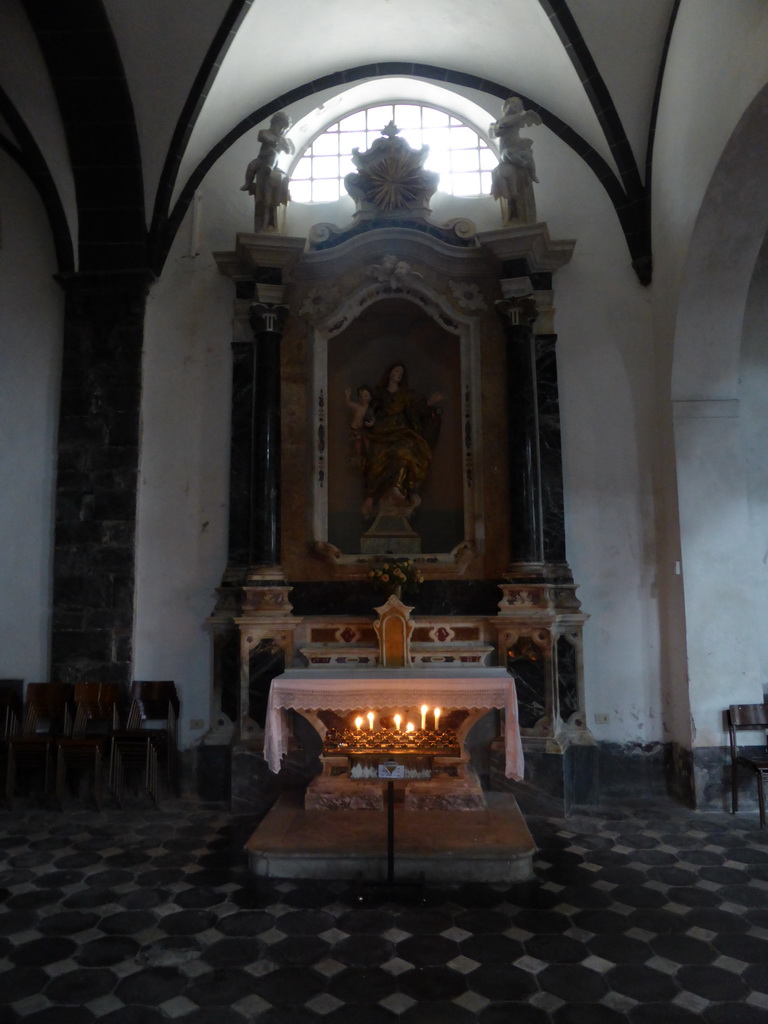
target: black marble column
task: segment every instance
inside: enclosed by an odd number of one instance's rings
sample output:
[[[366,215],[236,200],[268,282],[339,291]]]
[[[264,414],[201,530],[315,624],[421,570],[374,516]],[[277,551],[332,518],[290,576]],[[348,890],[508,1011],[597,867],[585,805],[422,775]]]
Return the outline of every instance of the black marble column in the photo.
[[[250,566],[278,566],[280,558],[280,346],[287,307],[273,303],[253,302],[250,311],[250,322],[254,332],[253,387],[253,427],[250,556]]]
[[[535,335],[531,322],[536,312],[531,308],[532,296],[519,300],[505,300],[499,304],[499,311],[506,321],[507,347],[507,404],[509,429],[510,543],[512,563],[535,564],[564,563],[566,559],[558,387],[555,344],[556,335]]]
[[[131,680],[135,581],[135,545],[144,310],[150,275],[139,272],[122,274],[77,274],[62,280],[66,291],[56,492],[56,517],[53,562],[52,679],[66,681],[90,679],[128,684]]]
[[[253,479],[254,409],[255,393],[254,382],[255,342],[234,342],[233,346],[230,454],[229,566],[241,578],[252,561],[252,517],[251,513]]]
[[[512,563],[535,563],[544,561],[543,551],[542,519],[540,506],[541,484],[537,405],[535,345],[532,328],[528,325],[507,325],[507,396],[509,451],[509,470],[510,550]]]
[[[556,351],[556,336],[539,334],[535,336],[535,364],[538,450],[539,460],[539,472],[542,560],[548,563],[562,563],[566,561],[562,466],[562,455]]]
[[[280,557],[280,346],[287,309],[283,305],[256,301],[251,304],[249,317],[254,336],[252,342],[233,343],[233,374],[230,485],[229,563],[231,568],[246,570],[250,568],[279,566]]]

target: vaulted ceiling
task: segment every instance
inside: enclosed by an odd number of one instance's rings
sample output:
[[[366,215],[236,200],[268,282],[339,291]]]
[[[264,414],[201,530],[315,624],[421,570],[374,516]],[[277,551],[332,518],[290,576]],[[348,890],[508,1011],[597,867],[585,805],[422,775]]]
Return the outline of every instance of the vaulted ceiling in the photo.
[[[480,0],[471,6],[464,0],[324,0],[285,0],[281,5],[258,0],[74,0],[52,5],[49,0],[5,0],[0,11],[0,145],[31,178],[48,213],[61,272],[148,268],[158,273],[194,191],[216,159],[233,143],[276,110],[315,96],[322,98],[352,82],[407,76],[486,94],[496,102],[514,92],[541,115],[545,124],[585,160],[611,197],[640,280],[650,279],[649,192],[653,130],[665,55],[680,0]]]

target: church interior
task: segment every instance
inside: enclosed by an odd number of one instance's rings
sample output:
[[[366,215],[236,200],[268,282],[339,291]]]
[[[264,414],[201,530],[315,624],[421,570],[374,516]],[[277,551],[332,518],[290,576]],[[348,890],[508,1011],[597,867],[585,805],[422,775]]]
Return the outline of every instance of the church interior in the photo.
[[[210,931],[207,961],[155,934],[151,1004],[92,990],[82,1016],[55,1016],[77,988],[55,996],[31,973],[0,1006],[13,1020],[214,1021],[225,1003],[248,1022],[343,1021],[370,1001],[364,1020],[488,1024],[513,1018],[540,1024],[757,1020],[768,1004],[762,949],[766,937],[762,790],[748,771],[732,774],[728,708],[768,701],[768,386],[768,9],[762,0],[450,0],[262,4],[259,0],[70,0],[6,0],[0,11],[0,578],[0,688],[6,723],[1,766],[9,821],[73,841],[72,870],[111,828],[116,871],[134,867],[117,822],[155,862],[159,888],[188,873],[165,915],[196,914],[176,935]],[[54,959],[43,912],[22,921],[29,884],[12,870],[37,863],[33,844],[5,872],[13,903],[0,920],[0,968],[40,972],[63,959],[109,973],[83,937]],[[370,910],[370,953],[352,954],[353,877],[391,886],[396,871],[441,886],[432,909],[447,958],[415,939],[428,911]],[[42,684],[61,687],[70,734],[41,743],[29,706]],[[237,993],[212,1009],[189,985],[225,964]],[[143,779],[170,860],[149,847],[134,781]],[[68,832],[49,821],[32,796],[43,763],[42,800],[75,800]],[[87,916],[61,856],[57,913]],[[533,911],[541,911],[561,975],[546,982]],[[615,974],[619,962],[673,985],[654,997]],[[514,972],[500,977],[480,934],[514,947]],[[405,979],[375,998],[354,995],[352,973],[365,977]],[[112,720],[105,735],[87,734],[88,685]],[[275,978],[300,966],[310,981],[293,1004]],[[205,895],[230,886],[228,912],[204,924]],[[112,967],[142,942],[144,924],[122,934]],[[252,946],[283,948],[259,974]],[[607,916],[625,914],[613,962]],[[188,962],[197,965],[177,989],[161,980]],[[634,821],[630,807],[649,799],[664,810]],[[81,777],[98,807],[83,809],[72,787]],[[741,947],[716,944],[737,917]],[[407,987],[414,964],[435,987]],[[167,717],[149,740],[137,724]],[[281,915],[295,915],[296,933],[279,933]],[[150,914],[137,895],[120,912]]]

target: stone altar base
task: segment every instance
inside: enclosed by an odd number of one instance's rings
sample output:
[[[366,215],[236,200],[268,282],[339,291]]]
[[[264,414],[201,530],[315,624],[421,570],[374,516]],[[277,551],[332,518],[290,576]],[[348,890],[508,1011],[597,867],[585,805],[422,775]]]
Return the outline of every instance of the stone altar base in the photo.
[[[426,883],[466,882],[511,883],[531,878],[534,842],[512,794],[488,792],[485,810],[443,810],[409,811],[396,803],[394,829],[394,873],[396,881],[417,880],[422,874]],[[256,877],[342,879],[346,880],[387,881],[387,810],[304,810],[301,795],[291,793],[282,795],[246,844],[250,870]]]
[[[395,785],[397,791],[396,802],[402,802],[407,811],[476,811],[486,809],[486,798],[474,769],[466,763],[459,762],[451,766],[452,774],[435,773],[430,780],[418,781],[414,779],[398,780]],[[363,780],[350,778],[345,774],[335,776],[328,774],[329,768],[343,759],[325,758],[324,773],[311,780],[305,793],[304,804],[305,810],[366,810],[383,811],[386,806],[386,782],[378,779]]]

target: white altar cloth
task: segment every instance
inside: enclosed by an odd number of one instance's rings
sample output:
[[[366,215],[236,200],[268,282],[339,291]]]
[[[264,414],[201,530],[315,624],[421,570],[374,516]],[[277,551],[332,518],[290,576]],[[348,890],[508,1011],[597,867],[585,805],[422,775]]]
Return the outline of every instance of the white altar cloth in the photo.
[[[505,709],[505,730],[506,776],[518,780],[523,779],[524,761],[518,722],[516,692],[513,677],[503,668],[471,668],[465,666],[454,669],[444,668],[428,670],[408,669],[291,669],[272,680],[266,717],[264,755],[271,771],[277,773],[288,746],[288,721],[284,712],[288,709],[309,711],[330,710],[340,714],[355,712],[363,714],[370,710],[389,713],[420,707],[425,702],[446,712],[459,709],[475,710],[501,708]]]

